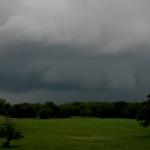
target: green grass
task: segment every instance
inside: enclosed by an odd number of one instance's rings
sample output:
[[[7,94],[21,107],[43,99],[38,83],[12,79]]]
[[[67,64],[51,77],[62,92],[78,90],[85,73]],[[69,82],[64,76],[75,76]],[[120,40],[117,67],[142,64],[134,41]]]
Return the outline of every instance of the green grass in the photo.
[[[14,146],[9,149],[16,150],[84,150],[82,149],[89,150],[150,150],[150,128],[143,128],[139,126],[136,120],[120,119],[107,119],[85,118],[73,118],[69,119],[57,119],[47,120],[29,119],[25,119],[17,120],[17,123],[24,133],[25,137],[18,142],[13,141],[12,143]],[[1,138],[0,142],[1,146],[3,140]],[[4,150],[4,148],[0,147],[0,149]]]

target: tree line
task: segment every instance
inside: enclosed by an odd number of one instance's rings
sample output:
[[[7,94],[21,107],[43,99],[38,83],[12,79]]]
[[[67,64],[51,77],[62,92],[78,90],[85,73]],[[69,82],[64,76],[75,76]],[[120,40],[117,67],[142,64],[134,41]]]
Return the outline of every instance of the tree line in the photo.
[[[76,116],[89,117],[111,118],[136,118],[144,102],[126,102],[122,101],[116,102],[75,102],[58,105],[52,102],[45,102],[44,104],[38,103],[28,103],[12,104],[8,103],[5,99],[0,99],[0,115],[4,116],[8,116],[16,118],[33,118],[37,117],[42,119],[55,118],[64,118]]]

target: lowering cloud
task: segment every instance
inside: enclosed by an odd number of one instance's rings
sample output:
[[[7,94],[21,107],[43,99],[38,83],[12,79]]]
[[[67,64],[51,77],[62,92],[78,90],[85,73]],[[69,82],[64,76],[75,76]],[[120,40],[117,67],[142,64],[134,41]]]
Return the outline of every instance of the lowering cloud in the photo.
[[[150,91],[150,72],[149,68],[150,60],[150,19],[149,0],[75,0],[16,0],[11,1],[7,0],[0,0],[0,88],[0,96],[17,101],[43,101],[52,100],[56,102],[60,102],[78,100],[138,100],[143,99],[146,94]]]

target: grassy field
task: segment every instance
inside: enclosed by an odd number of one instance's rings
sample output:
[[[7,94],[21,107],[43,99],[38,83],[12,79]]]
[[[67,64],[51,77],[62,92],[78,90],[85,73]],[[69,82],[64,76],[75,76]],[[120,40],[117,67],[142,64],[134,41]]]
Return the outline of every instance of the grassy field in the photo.
[[[17,120],[16,122],[23,131],[25,137],[18,142],[11,142],[14,146],[9,149],[15,150],[84,150],[82,149],[89,150],[150,150],[150,128],[141,128],[135,120],[119,119],[106,119],[84,118],[72,118],[70,119],[55,119],[49,120],[27,119]],[[0,142],[1,146],[3,141],[1,138]],[[4,148],[0,147],[3,150]]]

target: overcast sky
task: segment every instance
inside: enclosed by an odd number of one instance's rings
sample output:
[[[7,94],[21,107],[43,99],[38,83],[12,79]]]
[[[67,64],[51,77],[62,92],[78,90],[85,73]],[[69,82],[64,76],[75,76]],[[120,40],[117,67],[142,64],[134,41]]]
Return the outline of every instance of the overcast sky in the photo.
[[[150,0],[0,0],[0,96],[7,99],[12,102],[42,102],[50,100],[58,103],[75,101],[104,100],[123,100],[132,101],[145,99],[145,95],[150,93],[150,8]]]

